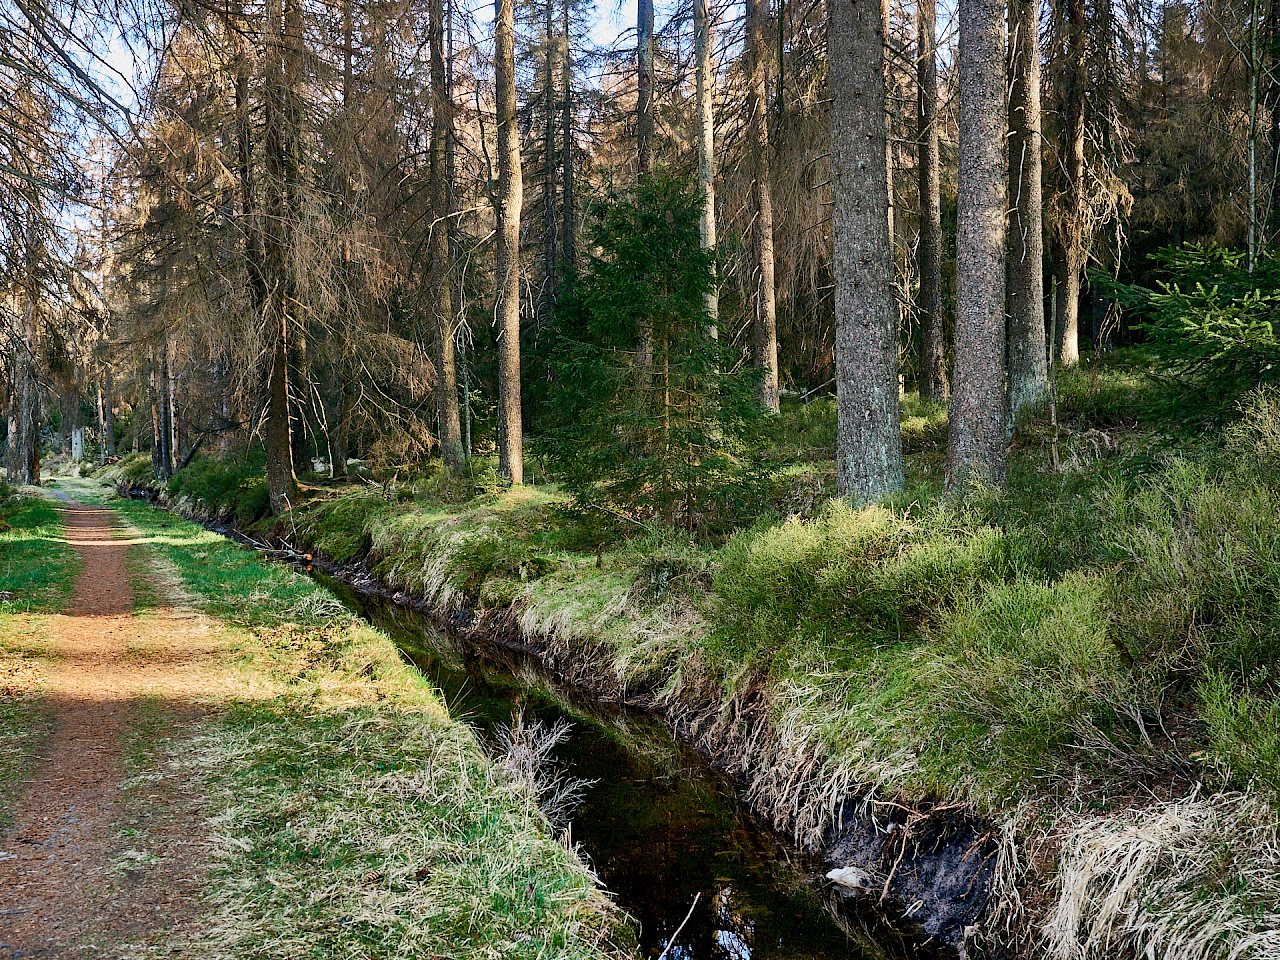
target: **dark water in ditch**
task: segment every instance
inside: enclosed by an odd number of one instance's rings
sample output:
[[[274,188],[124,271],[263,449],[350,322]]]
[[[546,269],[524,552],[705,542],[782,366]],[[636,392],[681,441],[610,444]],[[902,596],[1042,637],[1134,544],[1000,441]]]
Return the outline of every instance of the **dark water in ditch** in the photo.
[[[676,744],[658,720],[636,711],[613,709],[556,684],[530,660],[504,651],[459,652],[424,617],[386,601],[369,598],[326,578],[325,582],[353,609],[387,633],[442,692],[452,713],[470,723],[487,739],[522,706],[527,718],[550,723],[563,718],[574,724],[570,738],[556,749],[556,759],[571,776],[594,782],[574,815],[570,831],[619,905],[638,921],[643,956],[658,957],[688,914],[688,920],[666,956],[672,960],[868,959],[876,954],[837,925],[805,878],[819,874],[822,866],[787,847],[748,813],[736,799],[731,782],[694,753]]]

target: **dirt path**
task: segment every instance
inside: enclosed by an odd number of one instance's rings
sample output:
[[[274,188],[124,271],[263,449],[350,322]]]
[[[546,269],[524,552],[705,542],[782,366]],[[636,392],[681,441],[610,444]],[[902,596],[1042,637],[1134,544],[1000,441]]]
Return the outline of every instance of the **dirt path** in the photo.
[[[196,710],[189,698],[194,667],[212,658],[215,647],[206,624],[184,610],[164,611],[146,621],[133,616],[133,599],[126,561],[130,541],[111,509],[67,505],[67,536],[84,561],[68,613],[52,618],[42,651],[44,681],[41,687],[55,722],[30,784],[13,808],[14,829],[0,835],[0,958],[126,957],[155,955],[164,931],[190,925],[199,877],[199,811],[190,789],[171,774],[147,776],[144,788],[122,783],[130,773],[125,752],[134,744],[135,721],[147,718],[162,736],[181,733],[182,720]]]

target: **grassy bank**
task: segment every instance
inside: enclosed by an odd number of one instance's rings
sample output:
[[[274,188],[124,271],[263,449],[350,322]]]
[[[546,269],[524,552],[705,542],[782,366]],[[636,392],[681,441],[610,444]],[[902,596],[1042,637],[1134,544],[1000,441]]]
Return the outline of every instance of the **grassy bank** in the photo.
[[[62,514],[52,502],[38,497],[18,494],[0,484],[0,630],[0,829],[9,824],[6,803],[27,778],[35,752],[49,731],[50,721],[37,692],[40,680],[35,648],[44,632],[48,615],[59,610],[69,599],[78,567],[76,553],[65,541]]]
[[[448,716],[437,694],[397,653],[388,639],[347,614],[332,595],[295,573],[148,505],[116,501],[116,508],[144,535],[135,569],[151,571],[138,618],[161,619],[179,596],[211,617],[219,687],[200,696],[208,716],[195,724],[194,736],[153,759],[157,765],[177,765],[201,781],[212,826],[213,863],[207,897],[211,918],[192,948],[201,955],[243,958],[448,956],[453,957],[594,957],[626,953],[629,934],[582,864],[552,834],[529,792],[500,774],[466,727]]]
[[[1103,956],[1117,945],[1134,954],[1263,956],[1280,916],[1280,871],[1254,865],[1273,863],[1280,789],[1280,717],[1275,670],[1280,637],[1280,399],[1262,394],[1222,440],[1189,439],[1155,418],[1140,357],[1063,374],[1059,429],[1040,416],[1018,426],[1005,494],[976,490],[961,500],[940,498],[945,421],[937,410],[909,399],[905,407],[908,491],[882,504],[856,510],[833,499],[832,408],[818,404],[785,410],[769,452],[774,510],[718,542],[583,514],[553,487],[478,491],[463,478],[435,476],[413,485],[320,492],[274,531],[341,562],[361,561],[382,581],[436,605],[507,611],[566,659],[591,660],[596,674],[650,695],[680,716],[695,708],[722,727],[764,700],[772,742],[743,760],[750,798],[805,843],[817,844],[851,793],[918,807],[955,804],[1006,831],[997,905],[1028,944],[1057,958]],[[1055,442],[1063,470],[1046,469]],[[174,488],[190,497],[199,473]]]

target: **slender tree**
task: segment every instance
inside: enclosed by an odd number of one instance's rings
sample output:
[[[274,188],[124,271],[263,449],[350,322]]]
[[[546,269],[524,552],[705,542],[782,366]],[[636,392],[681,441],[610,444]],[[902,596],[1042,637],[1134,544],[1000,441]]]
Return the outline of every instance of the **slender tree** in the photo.
[[[945,330],[942,309],[942,247],[940,177],[935,0],[918,0],[918,157],[920,202],[919,273],[920,357],[919,390],[923,399],[945,400],[949,391],[945,358]]]
[[[1046,341],[1044,314],[1042,186],[1041,169],[1042,144],[1040,94],[1039,0],[1009,0],[1010,88],[1009,113],[1009,183],[1013,192],[1008,243],[1008,309],[1008,385],[1010,424],[1027,408],[1040,403],[1047,392]]]
[[[497,115],[498,189],[496,214],[497,226],[495,261],[495,311],[498,323],[498,446],[500,475],[515,485],[523,483],[523,436],[521,397],[519,240],[523,197],[523,187],[517,110],[514,45],[514,0],[496,0],[495,37],[495,70]]]
[[[637,67],[638,83],[636,131],[638,171],[641,176],[648,174],[652,166],[652,144],[654,125],[653,110],[654,54],[654,15],[653,0],[638,0],[637,7],[638,28],[637,33]]]
[[[889,233],[885,111],[884,24],[880,4],[866,0],[835,0],[828,5],[829,84],[832,166],[833,271],[835,276],[837,415],[837,472],[840,494],[862,502],[903,487],[892,250]]]
[[[714,114],[713,108],[714,78],[712,58],[713,30],[709,0],[693,0],[694,10],[697,112],[698,118],[698,183],[702,195],[701,240],[704,249],[714,251],[716,244],[715,193]],[[711,320],[714,336],[718,319],[718,294],[714,287],[707,295],[707,313]]]
[[[557,145],[557,137],[560,115],[555,87],[561,73],[557,68],[557,60],[560,55],[559,39],[556,33],[557,20],[555,0],[543,0],[543,118],[543,175],[542,179],[543,257],[543,284],[541,294],[542,313],[548,318],[555,304],[560,264],[557,248],[561,232],[558,219],[557,184],[561,152]]]
[[[1006,439],[1004,425],[1005,369],[1005,261],[1007,228],[1005,146],[1007,119],[1005,99],[1005,6],[996,0],[960,0],[958,9],[960,89],[956,308],[956,338],[946,466],[946,484],[951,490],[973,478],[997,484],[1004,479]]]
[[[1066,60],[1063,66],[1063,125],[1060,155],[1063,159],[1066,199],[1063,221],[1060,226],[1059,299],[1057,307],[1056,353],[1061,366],[1073,366],[1079,361],[1079,304],[1086,254],[1086,233],[1085,158],[1086,140],[1085,93],[1087,85],[1085,0],[1065,0]]]
[[[779,383],[772,196],[767,99],[767,53],[765,26],[768,10],[767,0],[746,0],[746,17],[747,113],[756,205],[755,250],[759,284],[755,301],[754,334],[754,358],[759,377],[757,391],[762,406],[775,414],[779,409]]]
[[[432,123],[429,162],[432,218],[431,237],[431,261],[434,322],[433,326],[436,369],[437,420],[442,464],[449,468],[462,467],[464,457],[457,391],[457,367],[455,355],[455,325],[453,301],[453,276],[450,202],[446,153],[447,144],[452,136],[453,106],[445,72],[445,30],[443,0],[428,0],[428,22],[432,100]]]
[[[561,0],[563,53],[561,62],[562,78],[561,128],[562,138],[561,173],[562,182],[561,211],[561,239],[562,277],[566,283],[573,284],[577,269],[575,210],[574,104],[572,87],[573,67],[571,32],[571,0]]]
[[[265,164],[270,193],[269,225],[264,229],[263,256],[267,295],[265,315],[267,341],[270,345],[267,384],[267,420],[265,434],[269,504],[275,515],[289,509],[298,496],[291,428],[290,377],[292,339],[298,319],[295,314],[294,281],[288,246],[295,213],[297,161],[302,14],[300,0],[269,0],[266,43],[271,53],[264,107]]]

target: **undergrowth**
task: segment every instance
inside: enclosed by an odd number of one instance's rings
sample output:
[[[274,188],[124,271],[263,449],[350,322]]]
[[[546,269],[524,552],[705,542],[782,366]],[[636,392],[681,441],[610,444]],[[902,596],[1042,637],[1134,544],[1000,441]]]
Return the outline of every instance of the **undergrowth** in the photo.
[[[194,946],[205,956],[245,958],[450,956],[455,958],[524,957],[583,958],[626,954],[631,936],[574,852],[555,839],[531,789],[498,771],[466,727],[449,717],[439,697],[383,635],[357,621],[329,592],[296,573],[149,505],[118,501],[117,508],[141,533],[141,541],[175,571],[205,611],[219,619],[228,674],[240,683],[174,761],[193,768],[206,785],[214,832],[209,919]]]
[[[938,495],[946,418],[913,397],[903,404],[909,487],[880,505],[855,510],[833,499],[829,455],[834,406],[828,401],[786,407],[771,443],[776,509],[721,542],[638,524],[603,524],[574,513],[554,489],[489,492],[458,506],[419,491],[350,491],[304,508],[277,530],[340,560],[361,560],[387,584],[444,607],[512,608],[526,632],[544,636],[562,652],[576,644],[623,685],[643,680],[669,705],[691,697],[729,717],[762,692],[768,707],[780,765],[752,785],[750,794],[810,842],[821,836],[850,789],[915,803],[954,802],[997,821],[1019,817],[1031,803],[1046,823],[1060,815],[1088,830],[1123,832],[1123,810],[1182,803],[1197,789],[1212,803],[1240,790],[1250,825],[1246,847],[1274,827],[1280,790],[1280,484],[1280,394],[1254,393],[1225,437],[1172,440],[1153,415],[1156,385],[1140,355],[1094,361],[1059,376],[1059,424],[1041,412],[1020,423],[1013,439],[1008,490],[944,500]],[[1105,903],[1125,912],[1148,900],[1152,915],[1176,917],[1183,897],[1200,903],[1236,949],[1256,936],[1269,913],[1244,911],[1234,891],[1253,881],[1238,851],[1207,878],[1152,869]],[[1115,938],[1136,950],[1164,942],[1155,927],[1118,915]],[[1150,841],[1160,858],[1183,842],[1173,826]],[[1063,870],[1083,870],[1080,848],[1068,845]],[[1097,910],[1093,892],[1075,893],[1084,911]],[[1046,469],[1055,447],[1062,470]],[[1209,854],[1192,838],[1193,860]]]

